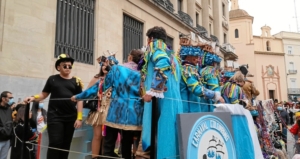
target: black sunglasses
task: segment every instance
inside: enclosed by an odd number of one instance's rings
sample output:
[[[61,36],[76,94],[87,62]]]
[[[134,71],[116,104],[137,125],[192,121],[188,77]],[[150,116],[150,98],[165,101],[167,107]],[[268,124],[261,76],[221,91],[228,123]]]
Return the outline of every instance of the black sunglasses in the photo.
[[[70,65],[63,65],[63,68],[66,69],[72,69],[72,66]]]
[[[13,97],[7,97],[5,98],[13,99]]]

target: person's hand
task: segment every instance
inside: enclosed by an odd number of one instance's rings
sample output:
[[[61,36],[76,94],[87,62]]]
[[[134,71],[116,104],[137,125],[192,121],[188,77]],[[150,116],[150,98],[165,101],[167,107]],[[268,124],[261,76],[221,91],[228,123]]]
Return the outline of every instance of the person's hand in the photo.
[[[25,103],[29,103],[34,101],[35,98],[33,97],[26,97],[24,100]]]
[[[146,102],[151,102],[152,98],[152,96],[147,94],[146,93],[143,97],[143,100]]]
[[[10,107],[11,109],[12,110],[18,105],[15,103]]]
[[[74,128],[76,129],[81,127],[82,125],[82,120],[76,120],[74,124]]]
[[[76,101],[76,96],[75,95],[71,97],[71,101],[76,102],[77,100]]]
[[[221,96],[218,101],[221,103],[225,103],[225,101]]]

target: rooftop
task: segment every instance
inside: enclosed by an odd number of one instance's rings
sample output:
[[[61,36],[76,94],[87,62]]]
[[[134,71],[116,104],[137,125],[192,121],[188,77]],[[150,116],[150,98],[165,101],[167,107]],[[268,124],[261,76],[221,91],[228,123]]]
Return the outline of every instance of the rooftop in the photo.
[[[234,9],[236,10],[231,10],[229,13],[229,17],[230,19],[239,18],[252,18],[253,20],[253,17],[248,14],[245,10],[239,9]]]

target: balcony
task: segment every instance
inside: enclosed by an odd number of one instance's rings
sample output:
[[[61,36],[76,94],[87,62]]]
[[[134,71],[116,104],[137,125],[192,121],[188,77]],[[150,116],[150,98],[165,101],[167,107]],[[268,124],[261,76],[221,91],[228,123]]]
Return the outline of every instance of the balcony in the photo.
[[[238,57],[235,53],[235,49],[231,44],[227,43],[226,43],[224,44],[223,44],[220,50],[223,52],[224,52],[224,59],[227,60],[231,60],[235,61],[239,58]],[[223,50],[225,51],[222,51]]]
[[[300,88],[288,88],[288,94],[300,94]]]
[[[207,31],[205,27],[201,26],[198,24],[197,24],[195,29],[199,32],[199,34],[204,36],[207,37],[208,37],[208,35]]]
[[[219,41],[217,37],[213,35],[209,35],[211,36],[211,40],[215,42],[219,43]]]
[[[173,4],[169,1],[171,0],[152,0],[164,8],[168,11],[172,13],[174,12]]]
[[[235,53],[235,49],[232,45],[228,43],[225,43],[221,46],[227,51],[225,52],[230,52]]]
[[[297,70],[288,70],[288,73],[291,74],[297,74]]]
[[[179,16],[182,20],[182,21],[190,26],[193,26],[193,20],[192,19],[188,14],[181,11],[178,11]]]

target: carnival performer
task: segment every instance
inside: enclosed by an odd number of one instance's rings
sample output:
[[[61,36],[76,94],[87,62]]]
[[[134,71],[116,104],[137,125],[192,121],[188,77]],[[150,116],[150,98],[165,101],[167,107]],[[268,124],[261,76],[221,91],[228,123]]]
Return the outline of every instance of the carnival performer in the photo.
[[[100,101],[98,100],[97,102],[95,101],[90,101],[85,105],[91,105],[90,111],[86,121],[86,124],[93,126],[93,130],[92,149],[92,157],[93,159],[97,159],[99,157],[97,157],[100,153],[101,142],[102,136],[102,131],[101,114],[99,107]],[[100,66],[100,70],[99,73],[94,76],[87,87],[87,89],[91,87],[96,84],[99,80],[101,84],[100,85],[104,82],[104,79],[107,74],[111,68],[109,65],[107,57],[103,56],[100,56],[97,60]],[[97,96],[97,99],[101,99],[100,98],[100,95],[96,93],[95,96]]]
[[[101,105],[99,109],[102,114],[101,116],[102,120],[101,123],[106,125],[106,135],[104,140],[103,155],[113,157],[119,157],[114,151],[116,141],[120,130],[122,131],[122,157],[126,159],[132,159],[131,151],[133,135],[133,131],[137,130],[141,130],[142,123],[143,107],[143,103],[140,97],[140,72],[136,70],[137,65],[143,53],[139,50],[132,50],[128,58],[128,63],[124,64],[124,66],[119,65],[115,65],[111,67],[111,69],[102,83],[101,80],[88,89],[77,95],[70,98],[74,101],[77,100],[90,98],[98,94],[100,95]]]
[[[224,100],[221,96],[219,91],[212,91],[205,88],[204,87],[201,82],[200,76],[198,72],[198,66],[197,68],[198,63],[199,55],[200,57],[202,51],[199,47],[185,46],[181,46],[180,53],[181,58],[182,62],[182,70],[180,86],[181,97],[183,101],[183,112],[186,113],[198,112],[202,112],[202,109],[203,105],[198,103],[201,103],[200,96],[203,96],[208,99],[214,99],[215,101],[219,101],[224,104]],[[191,101],[192,102],[187,102],[187,101]]]
[[[243,91],[240,85],[244,80],[244,75],[239,71],[237,71],[229,80],[229,81],[225,83],[223,87],[222,86],[221,94],[225,101],[225,103],[232,104],[236,104],[240,103],[240,100],[243,100]],[[228,76],[230,76],[229,74]]]
[[[213,54],[212,46],[206,44],[203,48],[203,54],[201,58],[200,65],[201,71],[200,69],[201,80],[205,88],[216,92],[220,92],[220,85],[221,81],[220,76],[218,65],[221,61],[221,58],[217,55],[214,52]],[[202,106],[202,112],[213,112],[214,109],[213,102],[211,99],[207,99],[203,97],[201,99],[201,103],[207,103],[207,106]]]
[[[151,135],[152,103],[151,101],[152,97],[158,98],[158,115],[159,113],[157,136],[157,159],[161,159],[179,155],[179,145],[177,136],[176,115],[182,113],[183,109],[180,94],[180,89],[179,82],[181,74],[179,63],[177,59],[167,47],[165,43],[167,35],[165,29],[161,27],[155,26],[147,31],[148,43],[148,47],[140,64],[142,82],[144,82],[143,88],[146,94],[143,97],[144,101],[147,102],[144,106],[144,112],[142,136],[143,149],[144,151],[148,150],[151,145]]]
[[[76,108],[76,103],[69,100],[52,100],[55,99],[66,98],[70,98],[74,95],[82,92],[83,85],[80,79],[76,77],[72,77],[70,74],[75,60],[66,54],[60,54],[55,64],[55,68],[60,74],[50,76],[48,79],[42,92],[33,96],[25,98],[24,102],[41,101],[48,97],[50,93],[51,95],[49,101],[47,117],[48,119],[47,124],[49,139],[49,147],[47,154],[47,159],[68,159],[69,151],[62,151],[51,148],[61,149],[65,150],[69,150],[72,141],[73,135],[75,128],[80,128],[82,124],[82,101],[77,102],[77,111]]]

